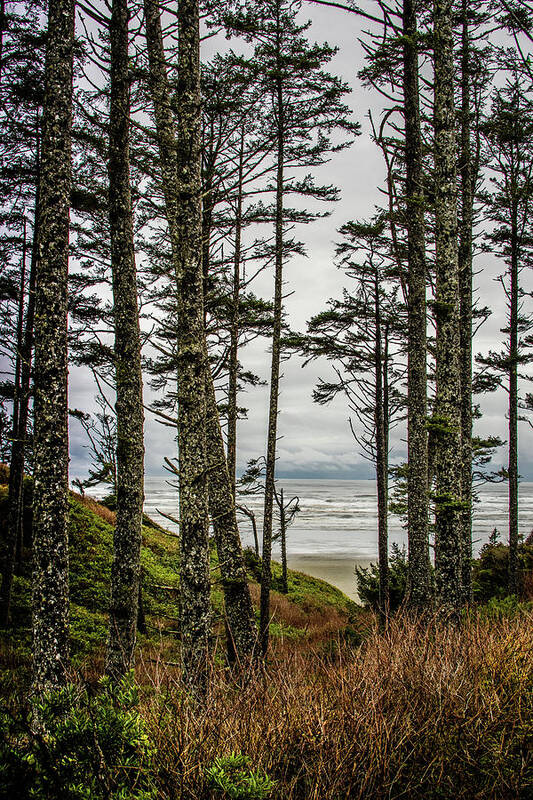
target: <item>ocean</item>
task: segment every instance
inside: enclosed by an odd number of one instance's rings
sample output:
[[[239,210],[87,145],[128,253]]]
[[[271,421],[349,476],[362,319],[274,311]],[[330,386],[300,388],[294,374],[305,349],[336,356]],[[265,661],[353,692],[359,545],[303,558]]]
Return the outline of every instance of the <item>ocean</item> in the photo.
[[[366,565],[377,558],[377,518],[375,481],[357,480],[281,479],[278,483],[279,488],[283,487],[286,500],[298,496],[300,510],[287,533],[288,560],[291,567],[325,579],[338,586],[349,595],[356,598],[354,565]],[[484,485],[478,489],[479,501],[475,506],[473,528],[474,552],[477,553],[496,526],[504,542],[507,537],[507,483]],[[177,528],[172,523],[159,515],[158,510],[177,517],[177,490],[164,478],[147,478],[145,482],[145,512],[172,530]],[[520,484],[520,532],[527,536],[533,527],[533,481]],[[406,533],[398,516],[389,515],[389,539],[401,546],[406,544]],[[254,496],[239,499],[255,513],[260,537],[261,529],[262,499]],[[240,530],[244,546],[253,546],[252,528],[246,517],[240,516]],[[279,545],[276,541],[273,546],[273,558],[279,558]]]
[[[375,482],[368,480],[331,480],[309,479],[303,480],[278,480],[278,487],[283,487],[286,500],[298,496],[300,510],[287,533],[288,554],[301,556],[324,555],[374,560],[377,556],[377,515]],[[478,489],[479,501],[475,506],[473,527],[474,549],[477,553],[494,528],[498,528],[503,540],[507,535],[507,483],[485,485]],[[177,490],[163,478],[147,478],[145,482],[145,512],[171,529],[175,528],[172,523],[158,515],[158,510],[177,517]],[[520,503],[519,512],[521,533],[528,535],[533,527],[533,482],[520,483]],[[407,538],[400,519],[394,515],[389,515],[389,539],[401,545],[406,544]],[[241,497],[239,502],[251,509],[256,515],[260,535],[261,531],[262,497]],[[246,517],[241,516],[240,530],[244,546],[253,546],[252,528]]]

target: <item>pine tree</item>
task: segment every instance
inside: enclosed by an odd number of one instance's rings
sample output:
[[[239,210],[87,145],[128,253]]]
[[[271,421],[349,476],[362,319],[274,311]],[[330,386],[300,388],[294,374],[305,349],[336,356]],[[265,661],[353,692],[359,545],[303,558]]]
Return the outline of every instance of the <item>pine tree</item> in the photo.
[[[417,23],[417,5],[415,0],[403,0],[403,105],[405,132],[405,225],[407,231],[408,289],[408,472],[409,603],[415,608],[424,606],[430,600],[431,588],[428,529],[429,488],[427,425],[427,352],[426,273],[424,187],[419,82],[419,35]]]
[[[202,348],[204,373],[204,396],[207,404],[206,417],[206,434],[209,438],[209,451],[214,463],[203,462],[205,471],[209,468],[210,511],[213,522],[217,549],[225,554],[220,560],[225,592],[226,610],[232,641],[227,644],[235,648],[239,657],[245,660],[252,655],[256,640],[255,625],[236,520],[236,513],[231,490],[210,370],[208,366],[203,313],[201,308],[201,329],[197,333],[197,342]],[[148,52],[150,64],[150,87],[156,122],[163,188],[174,263],[179,267],[180,229],[177,216],[178,202],[178,165],[176,161],[176,139],[159,13],[156,5],[149,0],[145,1],[145,13]],[[196,547],[194,562],[187,564],[187,549],[182,552],[182,562],[188,571],[185,575],[185,587],[189,594],[188,602],[196,602],[201,625],[196,630],[207,647],[209,619],[210,589],[208,566],[207,526],[204,536],[195,540],[192,536],[188,547]],[[180,463],[180,499],[187,486],[183,481],[183,469]],[[180,501],[180,528],[184,507]],[[182,618],[186,625],[194,621],[186,619],[185,610]],[[178,381],[181,382],[180,365],[178,361]],[[181,400],[178,393],[178,411]],[[201,246],[196,257],[201,256]],[[181,528],[182,543],[184,533]],[[201,468],[197,461],[196,469]]]
[[[287,237],[287,222],[309,222],[318,217],[318,213],[287,208],[287,198],[292,194],[323,200],[335,200],[338,193],[333,186],[317,186],[310,174],[300,181],[287,175],[287,169],[307,168],[323,164],[331,154],[349,143],[333,144],[331,134],[335,131],[355,134],[359,127],[348,119],[349,109],[341,102],[348,89],[343,82],[322,70],[336,52],[327,45],[310,45],[304,35],[310,24],[299,24],[297,17],[301,3],[287,0],[261,0],[261,2],[245,5],[237,14],[225,15],[226,26],[255,44],[253,58],[242,61],[254,75],[268,105],[264,123],[270,126],[275,147],[275,176],[270,187],[275,197],[271,212],[274,229],[274,243],[272,248],[265,248],[265,254],[274,260],[274,296],[268,432],[267,437],[262,559],[260,636],[262,652],[266,654],[268,648],[270,607],[271,561],[276,454],[279,405],[284,266],[292,254],[302,251],[301,245]]]
[[[531,213],[533,201],[533,161],[531,155],[533,140],[533,109],[525,87],[525,82],[517,63],[511,60],[503,63],[510,73],[506,86],[495,93],[491,110],[491,117],[484,126],[484,135],[490,152],[493,189],[485,195],[486,211],[495,228],[486,235],[489,246],[505,262],[506,272],[499,279],[507,300],[508,312],[508,324],[502,331],[508,339],[502,352],[490,352],[487,357],[477,358],[503,383],[506,378],[508,397],[508,464],[506,475],[509,485],[509,591],[514,594],[519,594],[518,547],[519,538],[518,511],[519,473],[518,466],[519,380],[521,376],[520,368],[531,361],[533,357],[530,353],[532,320],[523,309],[524,290],[520,281],[521,272],[532,263],[533,232],[531,226]]]
[[[389,611],[388,522],[389,434],[391,426],[403,410],[404,402],[399,386],[403,377],[402,360],[405,326],[405,311],[397,296],[398,290],[397,270],[386,231],[388,224],[386,214],[380,214],[369,223],[349,222],[339,229],[345,240],[337,246],[338,263],[352,283],[344,291],[342,300],[329,300],[328,309],[312,318],[308,324],[308,333],[301,337],[293,337],[292,342],[308,360],[323,356],[332,361],[336,375],[336,381],[320,381],[313,393],[314,401],[324,404],[341,394],[347,398],[351,413],[350,428],[362,455],[374,465],[376,476],[378,523],[379,607],[382,620],[386,619]]]

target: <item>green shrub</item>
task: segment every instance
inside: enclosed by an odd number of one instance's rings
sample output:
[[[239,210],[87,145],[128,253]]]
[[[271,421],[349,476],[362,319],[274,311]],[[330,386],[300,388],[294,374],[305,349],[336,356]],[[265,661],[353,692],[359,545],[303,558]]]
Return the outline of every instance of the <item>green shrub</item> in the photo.
[[[499,542],[496,530],[492,535],[490,541],[482,547],[478,558],[473,563],[472,579],[475,599],[480,602],[487,602],[492,598],[502,598],[508,594],[509,579],[508,575],[509,547]],[[519,581],[524,584],[527,575],[533,572],[533,546],[522,542],[518,547]]]
[[[43,699],[33,701],[25,714],[14,714],[12,710],[4,709],[0,714],[0,796],[28,800],[105,800],[155,800],[157,795],[152,778],[152,762],[155,751],[145,731],[143,721],[137,709],[138,693],[131,674],[117,688],[107,679],[102,679],[96,692],[71,685],[64,689],[47,694]],[[35,720],[39,721],[37,730]]]
[[[479,613],[482,618],[490,620],[496,620],[511,619],[522,614],[526,614],[533,610],[533,602],[520,602],[515,595],[508,595],[504,597],[493,597],[485,604],[479,607]]]
[[[251,770],[249,758],[241,753],[233,753],[229,756],[216,758],[206,770],[206,775],[209,787],[226,798],[233,800],[263,800],[270,796],[275,784],[266,774],[259,770]]]
[[[390,608],[391,612],[396,611],[401,605],[404,599],[407,585],[408,568],[407,555],[405,547],[401,548],[393,542],[389,562],[389,578]],[[355,572],[359,596],[365,605],[375,610],[379,608],[379,569],[377,564],[372,563],[369,567],[356,567]]]

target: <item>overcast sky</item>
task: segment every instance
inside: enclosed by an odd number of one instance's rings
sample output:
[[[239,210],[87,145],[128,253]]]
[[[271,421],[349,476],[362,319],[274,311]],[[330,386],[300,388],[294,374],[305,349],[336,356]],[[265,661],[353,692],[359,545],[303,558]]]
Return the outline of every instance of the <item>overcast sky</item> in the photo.
[[[353,87],[347,101],[353,109],[354,119],[361,123],[363,133],[350,148],[334,156],[318,175],[324,182],[336,184],[341,190],[341,200],[331,206],[332,216],[299,229],[298,236],[306,243],[308,258],[296,257],[285,267],[286,292],[295,291],[286,301],[289,323],[293,329],[304,330],[306,321],[314,314],[324,309],[328,298],[339,296],[346,282],[343,273],[334,266],[334,251],[338,227],[348,220],[368,218],[383,199],[378,190],[383,187],[385,173],[381,154],[370,138],[369,109],[377,119],[382,103],[376,92],[362,88],[356,74],[363,64],[363,52],[358,40],[364,27],[354,14],[306,3],[303,16],[313,19],[308,38],[340,47],[328,70],[341,76]],[[303,369],[301,360],[295,357],[284,363],[280,400],[278,463],[278,476],[294,477],[373,478],[372,467],[359,455],[348,426],[348,407],[340,398],[324,408],[313,403],[311,394],[318,378],[331,376],[331,368],[326,362],[316,363]],[[490,307],[494,313],[475,339],[474,351],[486,353],[489,348],[497,348],[501,339],[500,328],[505,324],[505,302],[501,288],[494,280],[502,268],[493,257],[482,256],[475,267],[483,270],[476,278],[481,303]],[[249,408],[248,419],[240,422],[238,434],[238,468],[242,469],[248,460],[264,454],[268,412],[268,386],[249,391],[239,399],[240,404]],[[164,474],[163,457],[176,455],[171,429],[159,424],[147,413],[146,426],[146,472],[153,476]],[[476,427],[481,435],[497,434],[506,439],[506,394],[502,391],[482,399],[483,418]],[[93,409],[95,389],[91,377],[83,370],[72,368],[70,379],[70,406],[85,410]],[[267,341],[259,340],[240,355],[245,366],[268,380],[270,365]],[[85,475],[87,467],[86,443],[78,422],[71,423],[71,478]],[[520,433],[521,474],[533,480],[533,433],[528,423],[522,423]],[[405,457],[404,430],[399,428],[393,435],[391,459],[400,461]],[[256,293],[271,298],[273,290],[273,274],[269,270],[253,288]],[[496,467],[506,462],[505,447],[495,457]],[[218,45],[211,40],[205,47],[204,58],[208,57]]]

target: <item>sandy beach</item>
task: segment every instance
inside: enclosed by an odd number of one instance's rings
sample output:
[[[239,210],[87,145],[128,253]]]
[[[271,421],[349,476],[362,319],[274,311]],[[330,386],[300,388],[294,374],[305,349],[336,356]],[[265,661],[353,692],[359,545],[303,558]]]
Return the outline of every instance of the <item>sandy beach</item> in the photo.
[[[303,572],[326,581],[339,588],[349,597],[355,601],[359,600],[357,592],[354,571],[356,565],[365,567],[371,564],[370,560],[348,555],[344,556],[333,555],[329,556],[325,554],[317,555],[295,555],[288,555],[288,566],[292,569]]]

